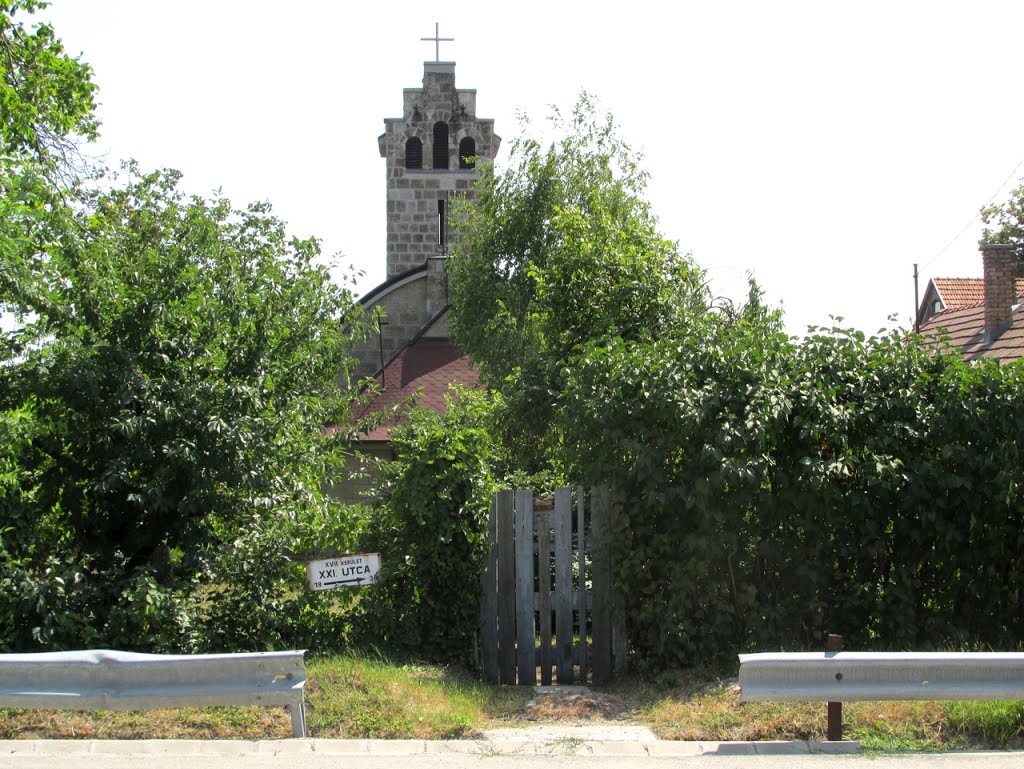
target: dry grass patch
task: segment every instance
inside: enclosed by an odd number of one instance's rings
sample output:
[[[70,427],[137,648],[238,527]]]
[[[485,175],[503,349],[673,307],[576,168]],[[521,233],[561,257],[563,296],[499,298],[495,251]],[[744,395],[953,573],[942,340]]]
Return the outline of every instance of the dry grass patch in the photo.
[[[671,684],[634,680],[615,688],[620,696],[631,705],[635,719],[648,724],[662,739],[706,741],[751,740],[826,740],[827,708],[825,703],[775,702],[740,703],[739,688],[734,679],[709,683],[701,674],[677,673],[670,678]],[[843,707],[844,739],[860,741],[866,748],[879,750],[1000,749],[1024,747],[1024,702],[929,702],[883,701],[845,703]]]
[[[283,707],[222,707],[218,708],[186,708],[140,711],[69,711],[0,709],[0,739],[275,739],[292,737],[291,717]]]
[[[599,722],[612,722],[631,721],[634,717],[633,709],[613,693],[605,691],[586,691],[575,687],[564,691],[554,690],[534,695],[509,714],[507,719],[527,724],[537,722],[555,722],[563,724],[585,724]]]

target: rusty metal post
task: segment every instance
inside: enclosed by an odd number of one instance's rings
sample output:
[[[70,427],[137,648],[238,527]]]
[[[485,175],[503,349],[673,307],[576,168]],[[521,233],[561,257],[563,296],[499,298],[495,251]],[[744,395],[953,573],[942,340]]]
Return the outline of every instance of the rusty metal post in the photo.
[[[842,718],[842,702],[827,702],[828,711],[827,724],[827,739],[830,741],[842,741],[843,737]],[[843,640],[841,635],[833,634],[829,634],[826,645],[826,652],[839,652],[843,650]]]

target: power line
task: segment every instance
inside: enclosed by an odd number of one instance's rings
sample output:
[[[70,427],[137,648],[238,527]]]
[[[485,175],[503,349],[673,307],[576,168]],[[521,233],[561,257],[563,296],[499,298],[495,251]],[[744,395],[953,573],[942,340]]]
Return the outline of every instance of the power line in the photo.
[[[924,270],[937,260],[943,254],[969,229],[980,216],[980,208],[972,217],[958,234],[928,262],[919,269]],[[1023,158],[1010,173],[1003,182],[996,190],[982,208],[984,208],[991,204],[1004,188],[1009,181],[1013,178],[1024,163]]]

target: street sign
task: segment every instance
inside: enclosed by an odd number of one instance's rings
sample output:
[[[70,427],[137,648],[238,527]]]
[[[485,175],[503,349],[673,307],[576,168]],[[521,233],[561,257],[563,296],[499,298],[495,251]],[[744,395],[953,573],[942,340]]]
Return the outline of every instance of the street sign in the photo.
[[[381,567],[380,553],[361,554],[341,556],[331,559],[308,561],[306,567],[310,590],[320,591],[343,587],[357,587],[372,584],[377,580]]]

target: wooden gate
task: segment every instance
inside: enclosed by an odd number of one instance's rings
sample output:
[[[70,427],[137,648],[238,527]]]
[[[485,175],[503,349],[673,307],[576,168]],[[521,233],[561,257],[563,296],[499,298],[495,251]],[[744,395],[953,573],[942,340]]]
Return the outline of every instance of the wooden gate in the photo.
[[[532,490],[501,491],[492,498],[488,537],[490,548],[481,577],[481,660],[486,680],[492,683],[530,685],[543,684],[560,683],[603,683],[625,668],[626,650],[622,602],[612,594],[611,557],[608,541],[612,527],[612,508],[607,487],[594,487],[588,496],[583,489],[558,488],[552,498],[535,500]]]

